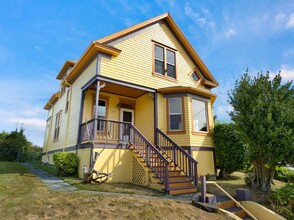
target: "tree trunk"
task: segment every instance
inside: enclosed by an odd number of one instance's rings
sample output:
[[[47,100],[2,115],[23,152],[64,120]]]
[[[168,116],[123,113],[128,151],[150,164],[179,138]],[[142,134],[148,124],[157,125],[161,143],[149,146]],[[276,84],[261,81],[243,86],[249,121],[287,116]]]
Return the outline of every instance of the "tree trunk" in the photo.
[[[271,183],[272,183],[275,171],[275,166],[273,165],[269,166],[271,167],[266,167],[266,165],[262,162],[253,162],[253,170],[252,187],[255,188],[260,188],[264,191],[268,191],[271,187]]]
[[[226,170],[227,169],[221,168],[219,172],[219,178],[222,179],[227,179],[229,174]]]

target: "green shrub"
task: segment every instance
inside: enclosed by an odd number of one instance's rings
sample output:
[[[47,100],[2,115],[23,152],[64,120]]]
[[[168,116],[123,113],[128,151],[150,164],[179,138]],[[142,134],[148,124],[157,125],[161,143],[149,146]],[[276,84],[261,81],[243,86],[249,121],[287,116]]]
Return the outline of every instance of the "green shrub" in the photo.
[[[57,169],[57,174],[61,176],[68,176],[73,175],[77,173],[78,162],[78,158],[76,154],[75,153],[61,152],[57,152],[59,153],[54,153],[53,158],[54,163]]]
[[[213,135],[212,135],[215,148],[216,162],[217,167],[220,169],[219,178],[225,178],[234,171],[241,170],[245,167],[246,163],[246,149],[244,145],[240,140],[234,124],[230,123],[217,123],[214,128]]]
[[[294,180],[294,170],[291,170],[287,168],[283,167],[278,167],[276,170],[275,176],[274,178],[281,181],[286,182],[290,182],[288,183],[292,182],[293,184]]]
[[[288,219],[294,219],[294,185],[293,183],[289,183],[284,187],[280,189],[274,191],[269,195],[268,200],[269,204],[273,210],[283,216]]]

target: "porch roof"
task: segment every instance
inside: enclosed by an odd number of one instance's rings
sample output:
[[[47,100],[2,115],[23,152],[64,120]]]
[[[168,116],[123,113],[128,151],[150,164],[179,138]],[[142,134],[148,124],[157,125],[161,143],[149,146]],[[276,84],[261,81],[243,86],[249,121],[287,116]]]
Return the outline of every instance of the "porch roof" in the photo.
[[[205,97],[210,99],[213,105],[214,101],[215,102],[217,95],[214,94],[209,92],[202,89],[195,88],[193,87],[189,87],[178,86],[174,87],[171,87],[161,88],[157,90],[159,92],[165,94],[185,93],[189,93]]]

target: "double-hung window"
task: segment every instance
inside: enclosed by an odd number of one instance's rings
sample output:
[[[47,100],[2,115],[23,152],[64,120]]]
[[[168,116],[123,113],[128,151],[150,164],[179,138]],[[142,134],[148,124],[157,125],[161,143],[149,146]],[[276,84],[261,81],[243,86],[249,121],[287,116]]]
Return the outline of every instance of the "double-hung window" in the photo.
[[[207,109],[207,104],[205,101],[195,100],[197,99],[192,99],[192,104],[193,130],[196,132],[208,132],[208,126]]]
[[[54,140],[57,140],[59,137],[60,130],[61,120],[61,115],[62,111],[60,111],[60,112],[56,114],[55,126],[54,133]]]
[[[182,102],[182,98],[169,98],[168,101],[168,117],[169,131],[183,131],[183,113]]]
[[[101,100],[101,98],[98,102],[98,111],[96,112],[98,120],[99,119],[106,119],[106,100]],[[97,131],[104,131],[104,126],[105,122],[103,121],[98,121],[97,127]],[[95,99],[94,102],[94,111],[93,111],[95,114]]]
[[[154,45],[154,72],[161,75],[166,76],[171,78],[176,79],[176,56],[175,51],[167,47],[161,45],[155,44]]]
[[[65,113],[68,111],[69,105],[69,100],[70,96],[69,98],[70,94],[70,87],[67,91],[66,100]]]

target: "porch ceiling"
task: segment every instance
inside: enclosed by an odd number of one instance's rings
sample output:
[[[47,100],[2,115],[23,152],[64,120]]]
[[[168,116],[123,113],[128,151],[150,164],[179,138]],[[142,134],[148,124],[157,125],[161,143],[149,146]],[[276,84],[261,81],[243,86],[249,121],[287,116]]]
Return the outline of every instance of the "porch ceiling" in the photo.
[[[145,94],[146,92],[146,91],[133,88],[120,85],[108,82],[105,87],[103,87],[100,91],[109,93],[117,95],[125,96],[126,97],[137,98]],[[101,85],[105,84],[104,83],[103,80],[100,84]]]

